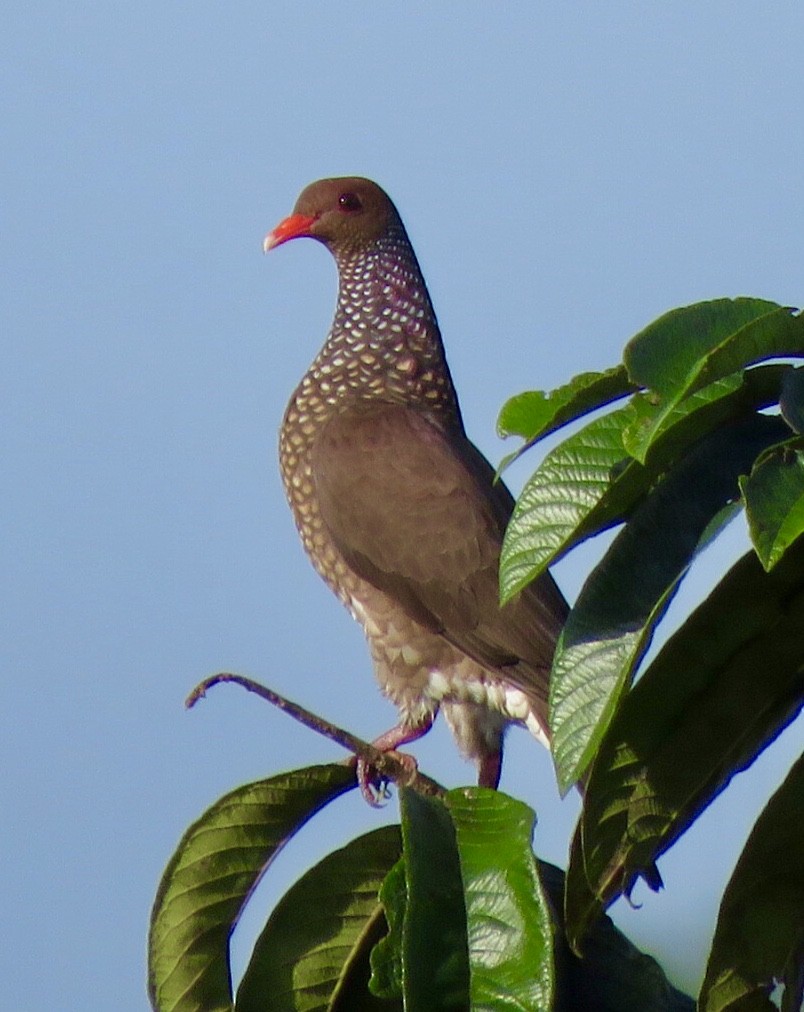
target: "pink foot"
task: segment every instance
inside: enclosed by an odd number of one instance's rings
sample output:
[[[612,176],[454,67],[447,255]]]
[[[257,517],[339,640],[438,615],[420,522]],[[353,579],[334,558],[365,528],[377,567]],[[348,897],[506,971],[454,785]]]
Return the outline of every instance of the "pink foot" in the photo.
[[[358,757],[356,764],[357,779],[362,795],[369,805],[378,808],[389,796],[387,788],[388,780],[377,773],[368,761]],[[396,752],[397,746],[417,740],[429,731],[433,723],[434,716],[430,716],[424,723],[413,727],[398,725],[383,734],[372,742],[373,747],[384,753],[392,751]],[[397,753],[397,758],[414,773],[419,767],[414,757],[404,753]]]

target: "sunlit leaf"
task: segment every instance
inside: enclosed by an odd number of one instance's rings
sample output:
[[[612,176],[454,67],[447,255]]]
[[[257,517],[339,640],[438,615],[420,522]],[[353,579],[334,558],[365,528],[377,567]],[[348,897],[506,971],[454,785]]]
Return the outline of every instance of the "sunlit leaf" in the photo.
[[[786,426],[778,418],[757,415],[716,431],[699,442],[641,503],[586,582],[562,632],[555,655],[550,688],[551,726],[554,734],[553,749],[559,783],[564,792],[581,777],[594,756],[619,702],[680,580],[690,564],[711,521],[738,493],[737,476],[748,471],[758,453],[784,436]]]
[[[624,363],[633,382],[665,396],[686,387],[690,375],[704,357],[731,336],[753,321],[781,309],[778,303],[752,298],[713,300],[671,310],[655,320],[629,341],[624,351]]]
[[[499,792],[481,788],[466,788],[449,791],[443,800],[454,821],[467,915],[472,1008],[503,1012],[551,1009],[554,990],[553,932],[550,910],[541,886],[531,844],[535,815],[526,805]]]
[[[638,389],[629,380],[624,366],[618,366],[603,372],[590,372],[577,375],[571,382],[550,392],[538,391],[528,391],[510,398],[500,412],[497,425],[499,436],[504,437],[519,435],[527,441],[516,451],[506,457],[499,470],[501,471],[536,442],[565,425]]]
[[[500,567],[501,603],[506,602],[575,543],[573,537],[585,519],[600,502],[612,483],[612,471],[625,458],[620,431],[633,414],[630,408],[622,408],[593,421],[551,451],[527,483],[515,506],[503,543]],[[644,491],[645,484],[632,468],[626,482],[633,476],[639,491]],[[609,526],[619,519],[615,507],[609,519]]]
[[[628,457],[623,448],[623,433],[632,428],[647,401],[642,394],[632,399],[629,405],[594,420],[552,450],[526,484],[517,501],[504,539],[500,567],[501,603],[505,603],[545,569],[582,541],[626,519],[637,502],[648,492],[660,477],[693,443],[722,424],[777,402],[784,375],[792,369],[783,365],[768,365],[722,380],[691,395],[666,417],[644,465]]]
[[[669,414],[673,412],[685,397],[706,386],[739,371],[743,367],[769,358],[804,355],[804,317],[792,314],[790,310],[779,308],[759,316],[738,329],[727,332],[741,315],[737,309],[751,310],[757,300],[722,300],[718,303],[706,303],[710,330],[694,331],[689,321],[676,320],[672,330],[676,344],[666,359],[658,357],[651,341],[629,345],[626,357],[632,377],[649,373],[656,384],[652,389],[658,391],[657,404],[652,414],[644,416],[625,438],[630,453],[642,462]],[[668,352],[663,341],[658,342],[663,352]],[[688,310],[677,310],[675,314],[686,314]],[[649,368],[640,358],[646,357]]]

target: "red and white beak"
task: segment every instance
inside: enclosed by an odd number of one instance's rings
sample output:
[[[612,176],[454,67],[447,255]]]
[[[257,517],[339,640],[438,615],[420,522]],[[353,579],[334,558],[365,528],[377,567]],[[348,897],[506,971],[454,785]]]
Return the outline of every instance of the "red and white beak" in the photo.
[[[299,237],[310,236],[310,230],[318,217],[300,214],[292,214],[280,222],[265,238],[262,249],[266,252],[292,239]]]

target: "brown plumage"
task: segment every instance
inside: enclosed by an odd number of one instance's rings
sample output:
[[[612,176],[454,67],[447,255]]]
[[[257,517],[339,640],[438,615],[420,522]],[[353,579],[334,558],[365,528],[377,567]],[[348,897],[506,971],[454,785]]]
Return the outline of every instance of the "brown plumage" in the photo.
[[[324,345],[290,400],[280,435],[280,459],[285,488],[303,544],[317,570],[365,629],[380,687],[398,706],[401,722],[375,742],[386,750],[421,736],[442,708],[462,752],[477,763],[481,785],[498,785],[504,732],[509,722],[521,723],[547,745],[547,683],[556,639],[566,617],[567,605],[549,574],[542,577],[501,609],[498,603],[498,563],[503,536],[513,501],[503,482],[493,483],[494,469],[466,437],[432,305],[414,253],[394,204],[376,184],[358,177],[314,182],[303,191],[292,214],[266,237],[265,250],[304,235],[321,241],[335,257],[340,281],[335,319]],[[359,768],[363,793],[371,798],[370,771]]]

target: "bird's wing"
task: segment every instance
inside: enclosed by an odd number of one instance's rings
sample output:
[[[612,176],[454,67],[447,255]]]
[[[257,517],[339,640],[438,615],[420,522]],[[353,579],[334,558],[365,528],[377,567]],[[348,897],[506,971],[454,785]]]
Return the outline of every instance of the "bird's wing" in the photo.
[[[488,668],[504,670],[507,679],[544,698],[556,638],[566,616],[566,603],[548,574],[501,609],[498,602],[498,568],[501,543],[513,501],[502,483],[493,484],[493,470],[479,451],[460,433],[447,434],[420,413],[400,405],[368,401],[353,406],[330,421],[317,439],[313,455],[313,475],[322,518],[338,549],[357,574],[398,601],[413,618],[444,637]]]

